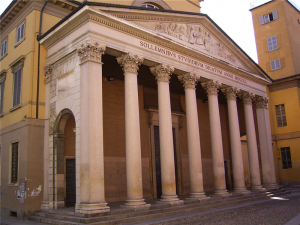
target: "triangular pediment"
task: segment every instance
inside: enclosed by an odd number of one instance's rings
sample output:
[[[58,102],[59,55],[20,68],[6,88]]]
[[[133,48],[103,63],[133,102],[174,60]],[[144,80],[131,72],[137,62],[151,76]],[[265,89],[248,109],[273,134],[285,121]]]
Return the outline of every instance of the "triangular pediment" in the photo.
[[[240,62],[236,56],[226,48],[227,47],[204,26],[200,23],[193,23],[171,22],[156,22],[134,21],[134,23],[152,30],[159,34],[172,39],[175,41],[182,42],[190,47],[209,55],[219,59],[225,61],[238,67],[249,71],[249,69]]]

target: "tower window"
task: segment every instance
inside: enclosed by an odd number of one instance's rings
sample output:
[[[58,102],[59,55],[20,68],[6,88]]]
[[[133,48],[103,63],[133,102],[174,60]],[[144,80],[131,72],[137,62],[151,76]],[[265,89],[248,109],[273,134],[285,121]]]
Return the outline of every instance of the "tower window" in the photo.
[[[158,9],[160,8],[155,5],[150,3],[144,3],[139,7],[150,8],[154,9]]]
[[[259,21],[260,25],[271,22],[272,21],[278,19],[278,14],[277,10],[274,10],[274,11],[265,15],[263,15],[259,16]]]
[[[267,37],[268,49],[270,51],[272,51],[278,49],[278,47],[276,35],[268,38]]]
[[[276,113],[277,125],[279,127],[287,126],[286,114],[285,109],[285,105],[283,104],[279,105],[276,105],[275,108]]]
[[[284,147],[286,148],[281,148],[282,165],[282,167],[283,169],[287,169],[292,168],[292,163],[291,158],[290,147]]]
[[[280,59],[275,59],[277,60],[274,60],[270,62],[271,66],[271,70],[273,71],[274,70],[280,69],[281,67]]]

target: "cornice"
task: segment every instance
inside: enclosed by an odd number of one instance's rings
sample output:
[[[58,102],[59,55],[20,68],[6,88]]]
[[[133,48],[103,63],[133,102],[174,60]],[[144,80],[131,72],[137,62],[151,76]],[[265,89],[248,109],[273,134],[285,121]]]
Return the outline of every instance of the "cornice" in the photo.
[[[273,83],[268,85],[269,90],[270,92],[274,92],[291,88],[296,87],[300,88],[300,75],[295,75],[290,77],[289,77],[278,80],[274,80]]]
[[[18,5],[14,7],[13,7],[1,18],[0,23],[0,31],[2,35],[3,36],[7,36],[11,31],[13,29],[17,26],[20,21],[24,19],[34,10],[40,11],[43,6],[44,2],[40,1],[21,0],[20,2],[28,1],[27,2],[26,4],[24,3],[23,7],[20,7],[15,10],[14,10]],[[44,12],[49,14],[52,15],[62,18],[69,14],[71,11],[67,8],[66,7],[62,8],[62,5],[56,4],[55,6],[54,1],[55,0],[51,0],[48,2],[53,4],[47,4],[47,5]],[[68,3],[75,9],[76,5],[72,3]],[[55,1],[58,2],[62,2],[60,1]]]

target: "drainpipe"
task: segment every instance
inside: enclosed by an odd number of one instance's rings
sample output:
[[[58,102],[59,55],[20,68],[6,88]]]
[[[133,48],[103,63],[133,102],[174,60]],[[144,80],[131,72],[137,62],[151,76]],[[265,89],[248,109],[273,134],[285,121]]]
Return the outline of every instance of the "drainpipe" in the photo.
[[[37,80],[37,89],[36,106],[36,119],[38,119],[39,103],[39,82],[40,78],[39,80],[40,74],[40,44],[39,42],[38,49],[38,63]],[[42,25],[43,13],[44,10],[48,1],[49,0],[46,0],[44,5],[41,11],[40,16],[40,21],[39,34],[38,38],[42,37],[41,36]]]

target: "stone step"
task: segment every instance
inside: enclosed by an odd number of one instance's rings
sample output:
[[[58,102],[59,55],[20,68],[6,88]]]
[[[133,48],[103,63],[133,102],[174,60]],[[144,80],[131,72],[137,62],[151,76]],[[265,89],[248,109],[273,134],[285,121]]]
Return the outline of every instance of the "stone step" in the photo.
[[[164,207],[158,206],[156,204],[147,211],[139,211],[135,212],[131,210],[119,210],[112,214],[109,213],[105,215],[97,216],[88,218],[80,216],[76,216],[76,213],[72,212],[61,211],[57,210],[57,211],[40,212],[35,214],[35,216],[30,217],[30,219],[38,222],[42,222],[46,223],[53,224],[53,220],[57,224],[111,224],[126,223],[156,218],[175,215],[185,213],[202,210],[219,207],[230,205],[238,204],[244,202],[252,201],[268,197],[266,195],[256,194],[252,194],[245,196],[234,196],[227,198],[215,198],[208,201],[202,202],[198,202],[192,201],[187,204],[179,206],[175,206],[171,207],[168,205],[164,205]]]

